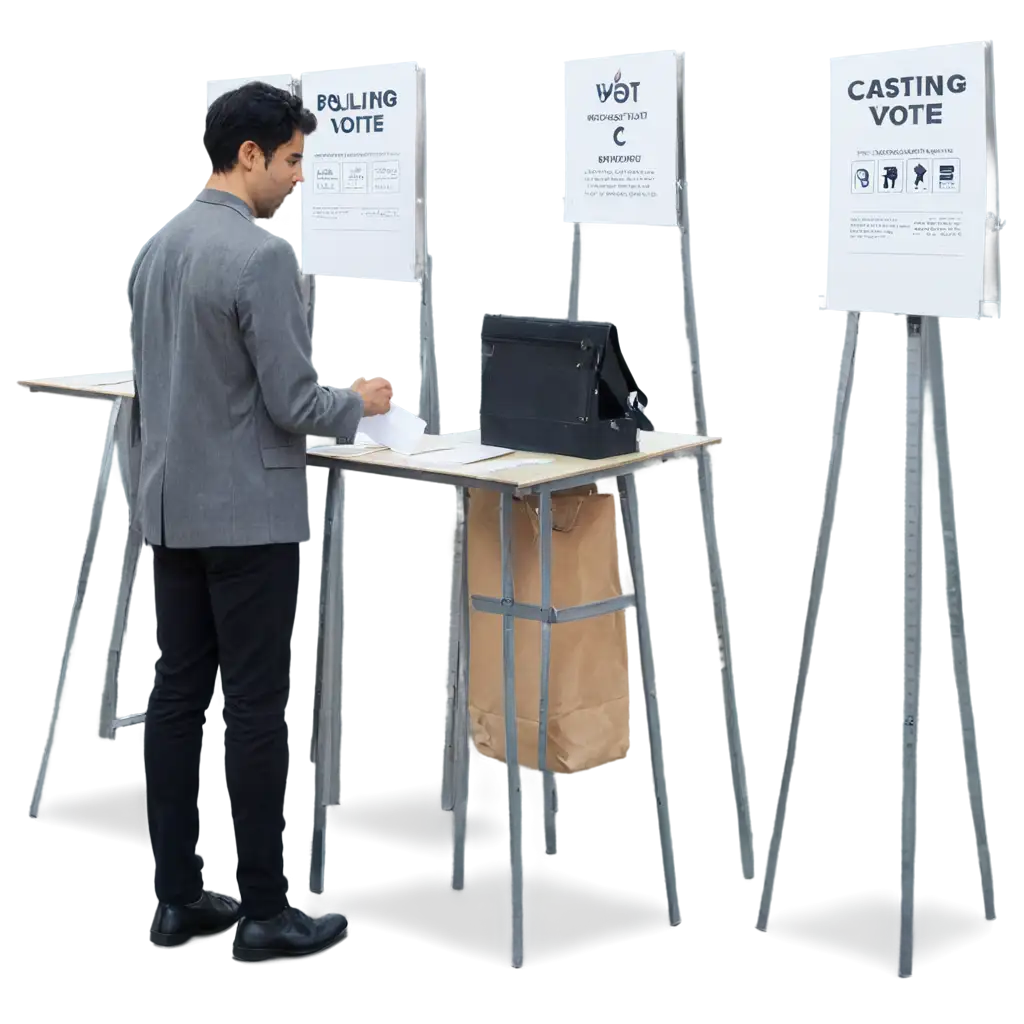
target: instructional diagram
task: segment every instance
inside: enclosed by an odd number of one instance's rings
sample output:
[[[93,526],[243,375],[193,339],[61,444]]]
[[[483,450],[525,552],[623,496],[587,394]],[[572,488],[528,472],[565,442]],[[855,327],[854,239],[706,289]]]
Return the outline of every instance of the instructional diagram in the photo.
[[[934,191],[947,192],[960,192],[960,160],[954,157],[928,158],[915,157],[907,160],[882,159],[875,161],[854,161],[851,166],[851,192],[861,195],[872,195],[878,192],[893,195],[898,193],[923,194]]]
[[[314,161],[313,168],[314,191],[318,194],[395,194],[401,192],[401,163],[398,153],[382,153],[378,154],[360,154],[361,158],[357,160],[349,160],[338,158],[321,158]]]

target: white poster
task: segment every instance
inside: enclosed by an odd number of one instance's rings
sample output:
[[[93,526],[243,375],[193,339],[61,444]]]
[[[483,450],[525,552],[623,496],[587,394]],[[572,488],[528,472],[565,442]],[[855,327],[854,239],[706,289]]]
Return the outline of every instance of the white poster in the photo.
[[[995,237],[988,237],[998,215],[990,70],[990,47],[983,42],[832,59],[831,70],[831,156],[827,307],[831,309],[974,318],[999,310]]]
[[[304,163],[305,184],[302,190],[302,265],[303,273],[409,281],[420,278],[423,264],[422,74],[414,63],[302,74],[303,105],[316,115],[319,127],[306,139]]]
[[[565,73],[565,221],[573,223],[615,223],[674,226],[678,224],[678,182],[680,174],[680,121],[681,57],[670,51],[566,62]]]

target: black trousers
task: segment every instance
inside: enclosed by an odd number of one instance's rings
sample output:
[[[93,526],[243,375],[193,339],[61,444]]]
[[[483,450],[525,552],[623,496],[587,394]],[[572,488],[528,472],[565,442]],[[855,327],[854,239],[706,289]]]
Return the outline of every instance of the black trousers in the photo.
[[[219,667],[224,697],[226,779],[231,801],[238,861],[237,876],[244,915],[258,920],[272,917],[286,907],[287,882],[283,872],[283,807],[288,766],[288,749],[285,710],[289,692],[290,645],[296,605],[299,573],[298,543],[268,546],[182,550],[153,545],[159,657],[145,725],[145,758],[149,828],[156,865],[155,886],[158,900],[177,904],[195,901],[203,890],[202,861],[195,852],[199,834],[198,794],[203,727]]]

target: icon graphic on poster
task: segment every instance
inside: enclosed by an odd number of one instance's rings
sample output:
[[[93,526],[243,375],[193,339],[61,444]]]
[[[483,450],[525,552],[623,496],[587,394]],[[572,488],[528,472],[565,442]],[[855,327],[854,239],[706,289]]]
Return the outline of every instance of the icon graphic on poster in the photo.
[[[943,191],[960,192],[960,160],[956,158],[942,158],[935,160],[933,170],[937,191]]]
[[[367,166],[365,162],[343,162],[343,191],[347,193],[365,193],[367,189]]]
[[[873,162],[854,162],[852,166],[852,172],[851,189],[853,193],[874,193],[874,172],[875,168]]]
[[[314,187],[316,192],[338,192],[340,188],[340,165],[334,162],[329,163],[316,161],[314,165]]]
[[[878,191],[893,193],[903,192],[903,176],[901,164],[879,161],[878,170],[878,179],[880,183]]]
[[[919,160],[907,160],[906,171],[907,191],[915,193],[927,193],[932,191],[932,175],[931,162],[925,164]]]

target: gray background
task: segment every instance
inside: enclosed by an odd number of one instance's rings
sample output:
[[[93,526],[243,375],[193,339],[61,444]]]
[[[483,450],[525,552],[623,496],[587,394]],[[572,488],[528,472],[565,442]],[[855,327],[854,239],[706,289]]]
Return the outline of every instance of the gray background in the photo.
[[[40,924],[31,936],[59,954],[62,979],[111,992],[119,980],[98,981],[90,907],[103,915],[121,970],[139,979],[150,961],[134,939],[147,925],[147,863],[138,855],[39,835],[22,817],[22,800],[38,741],[92,473],[101,415],[83,403],[27,403],[13,392],[15,379],[67,366],[121,366],[128,352],[120,291],[138,235],[196,187],[196,105],[199,80],[230,69],[298,70],[304,61],[367,61],[386,53],[548,53],[551,57],[444,57],[434,61],[428,199],[442,403],[450,421],[466,420],[473,389],[476,314],[482,309],[557,309],[565,299],[565,233],[557,224],[555,53],[601,53],[609,45],[774,46],[775,52],[694,52],[690,64],[690,280],[710,425],[730,432],[717,496],[758,822],[772,801],[811,537],[823,482],[822,454],[838,340],[837,318],[812,312],[820,277],[821,143],[820,53],[788,47],[889,45],[902,38],[979,38],[985,30],[1024,30],[1021,11],[301,11],[62,11],[0,12],[0,114],[4,192],[0,238],[0,437],[2,441],[5,682],[0,892],[12,919],[28,923],[36,898],[68,909],[56,943]],[[871,326],[857,393],[803,773],[818,783],[799,794],[783,899],[797,900],[856,884],[891,884],[894,859],[894,598],[901,514],[899,337],[895,326]],[[948,331],[948,396],[985,770],[1008,931],[1022,923],[1019,702],[1020,487],[1013,486],[1022,358],[1013,324],[1024,304],[1017,236],[1021,161],[1019,43],[1007,41],[999,92],[1007,327]],[[362,487],[356,498],[351,586],[360,606],[350,657],[345,783],[355,792],[436,773],[439,763],[436,638],[444,620],[443,497],[399,488]],[[698,930],[749,931],[750,899],[738,877],[693,518],[690,478],[645,480],[660,653],[657,664],[674,741],[673,801],[683,816],[690,919]],[[651,840],[642,779],[619,785],[568,786],[563,860],[583,869],[647,887]],[[973,886],[963,806],[956,796],[947,682],[937,658],[925,693],[924,883],[959,890]],[[363,371],[412,372],[411,310],[383,296],[326,297],[318,317],[317,350],[326,379]],[[588,307],[674,314],[676,269],[664,239],[598,239],[585,267]],[[19,992],[38,991],[41,965],[29,940],[11,951]],[[425,522],[417,537],[402,527],[410,515]],[[854,708],[867,734],[848,728]]]

